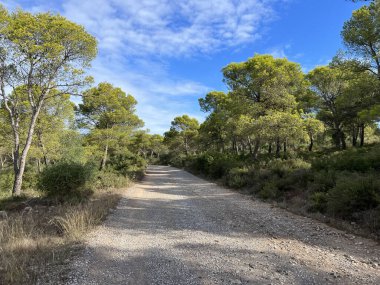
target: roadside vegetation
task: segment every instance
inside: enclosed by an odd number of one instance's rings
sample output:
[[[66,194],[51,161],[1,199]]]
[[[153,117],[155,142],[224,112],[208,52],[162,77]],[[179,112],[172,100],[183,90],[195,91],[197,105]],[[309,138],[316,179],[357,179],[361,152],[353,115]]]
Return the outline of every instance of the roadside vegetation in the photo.
[[[170,130],[164,134],[164,144],[167,148],[165,155],[161,156],[162,162],[184,168],[215,180],[229,187],[241,189],[262,199],[276,202],[296,212],[312,215],[337,224],[341,222],[361,229],[375,237],[380,237],[380,136],[378,124],[380,113],[380,25],[380,5],[378,1],[371,1],[367,5],[354,12],[344,25],[341,35],[346,47],[325,66],[319,66],[305,74],[300,65],[285,58],[257,54],[243,62],[228,64],[222,71],[228,92],[212,91],[199,100],[200,108],[209,115],[201,125],[197,120],[186,115],[174,118]]]
[[[68,262],[86,232],[101,222],[118,201],[123,189],[143,177],[148,159],[158,159],[163,137],[149,134],[142,128],[144,124],[134,111],[137,103],[134,97],[106,82],[94,86],[92,78],[88,74],[91,62],[97,55],[97,44],[95,38],[86,32],[83,27],[69,21],[62,16],[49,13],[34,14],[20,10],[9,12],[0,5],[0,225],[0,284],[33,284],[39,281],[45,282],[50,278],[64,275],[64,263]],[[74,104],[72,98],[76,99],[81,104]]]

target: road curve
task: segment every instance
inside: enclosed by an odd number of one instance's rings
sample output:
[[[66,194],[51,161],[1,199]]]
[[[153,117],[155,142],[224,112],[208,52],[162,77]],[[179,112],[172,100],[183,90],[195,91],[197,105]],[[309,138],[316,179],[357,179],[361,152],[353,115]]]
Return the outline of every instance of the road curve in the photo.
[[[225,189],[178,169],[165,166],[150,166],[143,181],[126,191],[116,210],[111,213],[103,225],[88,235],[85,252],[73,262],[72,271],[67,284],[131,284],[135,285],[152,284],[346,284],[380,284],[380,246],[375,242],[348,234],[308,218],[301,217],[238,193]]]

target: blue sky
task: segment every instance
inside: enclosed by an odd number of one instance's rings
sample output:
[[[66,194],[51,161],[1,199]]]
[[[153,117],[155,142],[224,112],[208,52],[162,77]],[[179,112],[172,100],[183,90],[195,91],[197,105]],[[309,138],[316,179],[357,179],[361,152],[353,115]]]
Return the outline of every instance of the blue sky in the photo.
[[[153,133],[162,133],[168,129],[173,118],[179,115],[188,114],[202,121],[206,115],[199,110],[198,99],[211,90],[227,90],[222,81],[221,69],[230,62],[243,61],[257,53],[269,53],[278,57],[286,57],[301,64],[306,72],[318,65],[325,65],[343,46],[340,34],[344,21],[348,20],[353,10],[361,6],[345,0],[154,0],[71,0],[61,1],[37,0],[27,1],[23,0],[5,1],[0,0],[2,4],[11,9],[18,7],[35,12],[57,12],[78,23],[84,25],[89,32],[98,38],[99,54],[89,73],[94,76],[96,82],[107,81],[131,94],[138,100],[137,113],[145,122],[145,126]]]

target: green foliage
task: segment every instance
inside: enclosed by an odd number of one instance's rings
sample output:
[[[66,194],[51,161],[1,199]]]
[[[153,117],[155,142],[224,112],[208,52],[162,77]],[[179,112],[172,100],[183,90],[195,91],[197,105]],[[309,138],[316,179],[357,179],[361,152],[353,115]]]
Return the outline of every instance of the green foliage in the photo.
[[[324,192],[316,192],[310,195],[310,202],[309,211],[314,212],[318,212],[325,213],[325,212],[327,208],[328,197],[326,193]]]
[[[59,199],[64,198],[62,199],[80,198],[89,194],[88,189],[89,184],[93,181],[94,175],[94,170],[93,168],[82,164],[62,162],[46,168],[44,170],[39,177],[38,184],[38,188],[49,196],[54,197]]]
[[[266,182],[258,193],[259,197],[265,200],[271,199],[272,200],[277,200],[279,197],[280,196],[278,187],[277,186],[277,181],[274,179]]]
[[[236,167],[231,169],[230,169],[225,177],[225,184],[228,186],[232,188],[241,188],[249,186],[252,186],[255,176],[254,172],[249,169],[246,167]]]
[[[232,168],[240,166],[242,164],[239,160],[235,155],[222,154],[218,153],[205,153],[199,156],[195,156],[191,157],[186,165],[190,169],[195,172],[202,173],[207,176],[213,179],[219,179],[224,177]]]
[[[133,180],[142,178],[142,177],[147,165],[147,161],[143,158],[139,156],[133,155],[125,155],[120,154],[111,156],[110,160],[107,166],[112,171],[116,171],[120,176],[128,177]]]
[[[352,174],[349,176],[345,175],[338,177],[335,187],[328,192],[327,201],[327,211],[331,214],[338,217],[349,219],[353,217],[353,213],[373,209],[377,207],[380,203],[380,179],[375,175],[366,175]]]
[[[6,192],[7,194],[11,192],[13,183],[14,177],[13,171],[10,169],[4,169],[6,170],[1,170],[0,175],[0,193],[4,193],[4,196]],[[0,194],[1,195],[3,194]]]
[[[121,188],[128,187],[131,183],[131,179],[126,176],[120,174],[116,172],[108,171],[99,171],[96,175],[96,180],[92,186],[97,189],[104,189]]]
[[[83,98],[83,103],[79,105],[79,109],[81,116],[81,124],[91,130],[87,137],[87,142],[91,145],[96,146],[99,161],[101,161],[99,169],[104,170],[109,157],[109,152],[116,151],[123,149],[130,139],[129,135],[136,129],[143,126],[143,123],[135,113],[135,109],[137,102],[133,96],[127,94],[119,88],[115,87],[109,83],[103,82],[97,86],[86,91]]]
[[[342,152],[336,152],[332,154],[323,156],[312,161],[312,165],[313,169],[318,170],[326,170],[330,169],[343,171],[344,170],[350,171],[367,172],[371,170],[380,170],[380,149],[379,145],[374,147],[358,149],[352,149]]]
[[[198,121],[194,118],[192,118],[187,115],[184,115],[179,117],[175,117],[171,124],[170,130],[164,134],[164,141],[170,151],[176,155],[189,155],[195,152],[196,148],[196,144],[198,133],[199,125]],[[179,163],[178,159],[175,163]]]
[[[298,169],[308,169],[312,166],[307,162],[301,159],[273,159],[266,163],[265,168],[271,170],[272,172],[280,177],[282,177],[285,175]]]
[[[7,124],[12,127],[8,139],[14,143],[14,153],[13,158],[17,160],[14,167],[15,181],[13,189],[13,195],[20,195],[24,170],[33,141],[41,146],[43,156],[47,159],[46,150],[43,146],[51,142],[52,149],[59,138],[57,133],[48,140],[44,135],[48,132],[54,132],[55,118],[59,118],[62,109],[58,108],[63,98],[68,104],[69,94],[78,94],[80,88],[91,82],[91,78],[85,76],[85,71],[97,54],[97,43],[95,38],[86,32],[83,26],[76,24],[57,14],[47,13],[38,13],[34,14],[18,9],[10,13],[0,6],[0,46],[2,70],[0,80],[2,88],[0,92],[1,106],[7,113]],[[50,154],[55,154],[54,149]],[[42,154],[37,152],[36,156]]]
[[[312,180],[309,185],[309,189],[313,192],[326,192],[330,189],[334,187],[336,183],[336,172],[332,170],[322,170],[320,171],[314,171],[313,173]]]
[[[342,37],[345,43],[349,48],[352,51],[358,55],[364,62],[369,61],[379,66],[379,51],[380,37],[378,32],[380,15],[379,5],[376,0],[368,5],[366,5],[353,12],[351,19],[345,22],[342,32]]]

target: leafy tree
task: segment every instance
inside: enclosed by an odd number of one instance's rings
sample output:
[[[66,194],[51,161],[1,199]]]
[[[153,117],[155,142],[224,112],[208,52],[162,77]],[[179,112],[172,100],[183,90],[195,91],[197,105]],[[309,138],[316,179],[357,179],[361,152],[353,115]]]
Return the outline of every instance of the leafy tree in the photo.
[[[231,90],[231,95],[237,97],[242,97],[248,99],[242,106],[249,104],[249,108],[245,107],[245,112],[248,112],[253,118],[268,121],[260,117],[271,116],[279,112],[293,114],[297,114],[297,98],[303,96],[308,88],[302,71],[300,65],[289,61],[286,59],[277,59],[270,55],[256,55],[245,62],[237,63],[231,63],[223,69],[224,80]],[[255,145],[252,157],[256,158],[263,139],[263,133],[261,129],[256,132]],[[275,140],[278,148],[281,140],[280,136],[277,136]],[[282,138],[284,142],[286,145],[286,139]],[[270,137],[266,136],[267,140]],[[259,124],[254,125],[259,126]]]
[[[348,87],[347,74],[341,69],[324,66],[322,67],[318,67],[308,73],[308,77],[312,85],[312,89],[320,98],[320,110],[318,114],[318,118],[325,122],[333,131],[332,136],[337,148],[346,149],[346,136],[344,132],[344,116],[342,112],[342,108],[339,106],[338,99],[342,97],[346,88]]]
[[[379,31],[380,27],[380,10],[379,3],[375,2],[371,2],[368,6],[364,6],[353,12],[351,19],[345,22],[342,33],[342,36],[345,43],[350,50],[361,58],[363,66],[369,71],[375,74],[380,80],[380,35]]]
[[[160,159],[160,154],[164,152],[165,150],[164,144],[163,143],[164,137],[160,135],[156,134],[150,136],[150,149],[151,155],[150,153],[151,159],[155,154],[157,158]]]
[[[104,82],[99,84],[99,85],[84,92],[83,103],[79,105],[79,109],[82,116],[82,121],[91,131],[89,138],[90,142],[95,144],[104,150],[99,169],[104,170],[108,157],[109,147],[114,146],[120,143],[122,137],[131,132],[135,129],[143,126],[143,122],[138,117],[135,113],[135,107],[137,102],[132,95],[126,95],[125,92],[120,89],[113,86],[109,83]]]
[[[308,115],[304,120],[304,126],[307,134],[309,138],[309,145],[308,150],[311,152],[313,149],[315,138],[318,135],[324,132],[325,130],[324,124],[319,120],[315,118],[311,115]]]
[[[10,14],[2,7],[0,7],[0,68],[0,96],[2,105],[8,113],[8,119],[12,128],[13,138],[13,159],[15,178],[13,188],[13,195],[20,195],[24,171],[29,150],[31,146],[36,125],[41,111],[46,101],[54,97],[69,94],[78,94],[78,88],[83,86],[89,82],[89,78],[84,78],[84,68],[87,68],[97,52],[95,38],[88,34],[83,27],[73,23],[61,16],[48,13],[33,14],[20,10],[14,12]],[[23,117],[27,117],[26,133],[22,135],[20,122]],[[26,92],[27,104],[23,104],[24,96],[18,93],[22,90]],[[17,88],[24,85],[22,89]]]
[[[60,96],[56,96],[47,101],[42,108],[36,124],[34,141],[35,143],[31,148],[31,157],[34,155],[37,159],[39,166],[41,158],[46,166],[52,160],[58,161],[57,160],[61,159],[62,149],[68,146],[62,146],[62,138],[68,130],[67,129],[74,121],[74,103],[70,101],[70,95],[64,95]]]
[[[145,160],[146,158],[147,160],[147,156],[150,151],[151,151],[151,135],[146,132],[147,131],[142,130],[140,131],[138,131],[133,134],[133,147],[136,153],[143,156]]]
[[[198,121],[194,118],[192,118],[187,115],[182,115],[184,116],[175,117],[171,123],[171,127],[169,131],[164,134],[165,139],[164,139],[171,149],[176,149],[188,155],[191,151],[195,152],[195,144],[198,134],[199,125]]]

